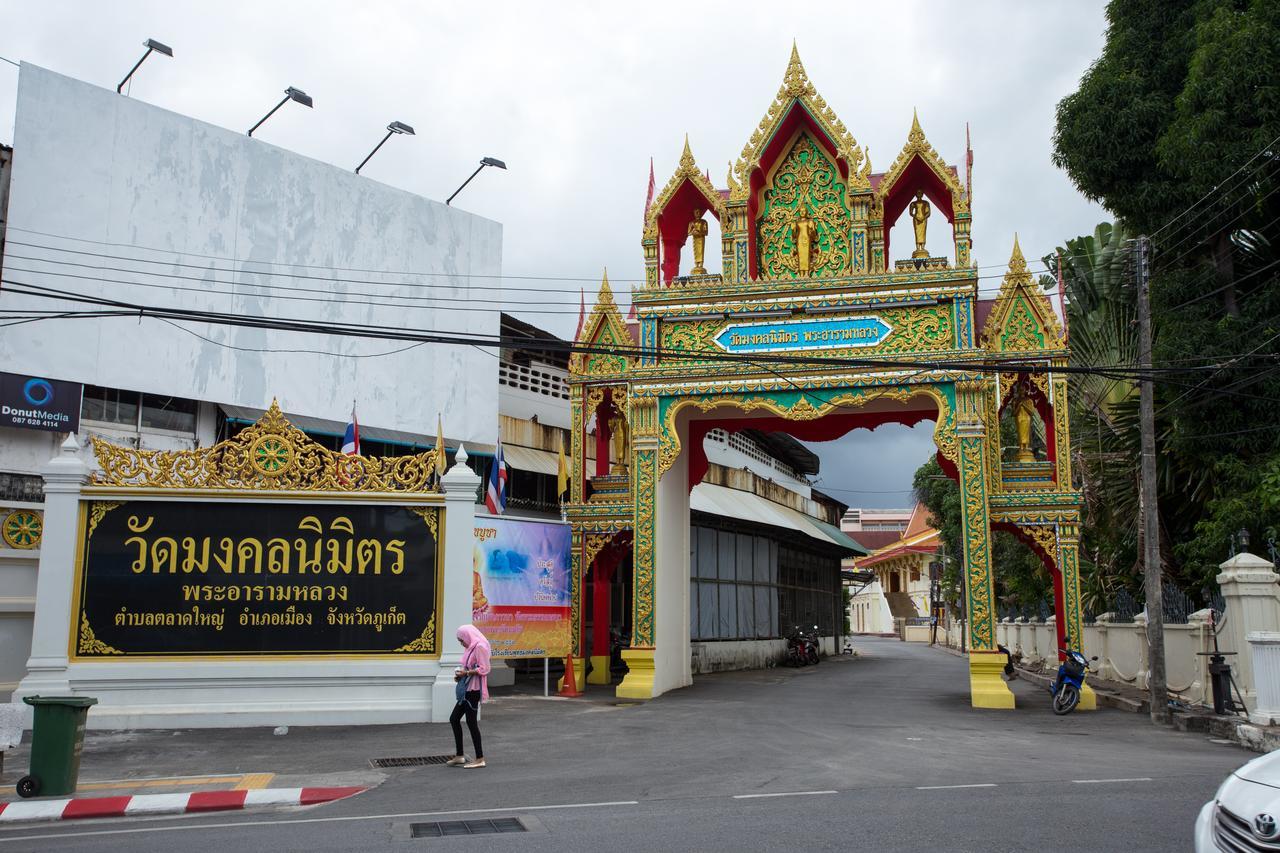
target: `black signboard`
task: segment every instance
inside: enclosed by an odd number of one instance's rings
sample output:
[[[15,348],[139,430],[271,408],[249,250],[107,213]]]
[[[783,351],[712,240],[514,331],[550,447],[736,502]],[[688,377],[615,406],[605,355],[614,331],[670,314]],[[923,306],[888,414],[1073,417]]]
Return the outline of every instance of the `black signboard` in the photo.
[[[71,652],[80,658],[294,655],[435,655],[438,651],[436,636],[439,508],[351,504],[292,504],[253,502],[178,502],[128,501],[87,503],[81,564],[77,580],[78,614]]]
[[[63,432],[78,432],[82,393],[82,384],[19,374],[0,373],[0,426]]]

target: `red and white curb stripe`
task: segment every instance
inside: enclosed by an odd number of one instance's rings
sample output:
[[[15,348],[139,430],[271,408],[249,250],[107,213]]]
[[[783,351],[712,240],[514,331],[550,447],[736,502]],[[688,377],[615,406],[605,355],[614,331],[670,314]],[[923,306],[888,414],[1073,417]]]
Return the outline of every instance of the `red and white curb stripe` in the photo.
[[[278,788],[104,797],[51,799],[0,803],[0,825],[19,822],[207,812],[244,809],[261,806],[312,805],[346,798],[365,791],[365,787],[307,787],[303,788]]]

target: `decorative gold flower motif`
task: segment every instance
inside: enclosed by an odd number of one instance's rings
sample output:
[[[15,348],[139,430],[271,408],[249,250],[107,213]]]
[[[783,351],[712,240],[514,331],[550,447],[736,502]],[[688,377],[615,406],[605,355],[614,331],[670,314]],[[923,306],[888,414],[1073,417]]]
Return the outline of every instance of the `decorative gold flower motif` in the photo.
[[[33,549],[39,546],[42,534],[42,519],[36,512],[28,510],[15,510],[6,517],[0,534],[7,545],[16,549]]]
[[[293,449],[290,443],[281,438],[274,436],[264,436],[254,443],[251,448],[250,456],[252,464],[258,471],[267,476],[278,476],[286,471],[292,462]]]

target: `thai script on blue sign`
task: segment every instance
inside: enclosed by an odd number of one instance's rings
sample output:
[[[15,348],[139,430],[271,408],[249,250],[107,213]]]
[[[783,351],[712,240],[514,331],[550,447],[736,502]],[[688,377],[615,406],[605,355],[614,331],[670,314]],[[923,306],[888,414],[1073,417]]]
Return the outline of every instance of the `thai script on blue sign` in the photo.
[[[815,320],[792,320],[769,323],[734,324],[726,327],[715,338],[716,343],[729,353],[751,353],[819,349],[838,349],[876,346],[885,340],[893,328],[876,316],[860,316],[851,318],[838,318]]]

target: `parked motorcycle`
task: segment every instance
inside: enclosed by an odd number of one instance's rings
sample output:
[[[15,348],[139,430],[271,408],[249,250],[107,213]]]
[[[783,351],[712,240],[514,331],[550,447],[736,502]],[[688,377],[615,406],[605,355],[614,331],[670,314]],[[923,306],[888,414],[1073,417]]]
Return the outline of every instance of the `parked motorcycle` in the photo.
[[[818,626],[814,625],[812,633],[802,635],[805,642],[805,653],[807,662],[815,665],[820,662],[818,640]]]
[[[1059,649],[1066,657],[1060,664],[1054,684],[1049,688],[1052,698],[1052,707],[1055,715],[1066,715],[1075,709],[1078,704],[1085,677],[1090,668],[1089,661],[1081,652],[1069,649]],[[1097,661],[1096,655],[1092,660]]]
[[[801,667],[809,664],[809,658],[806,638],[797,626],[793,632],[787,637],[787,646],[785,658],[785,662],[788,666]]]

